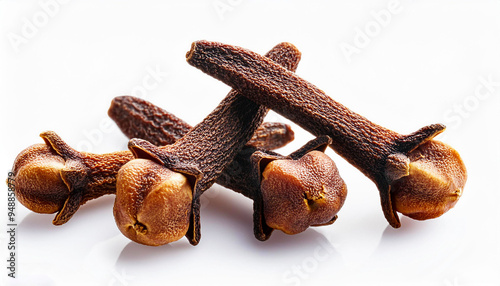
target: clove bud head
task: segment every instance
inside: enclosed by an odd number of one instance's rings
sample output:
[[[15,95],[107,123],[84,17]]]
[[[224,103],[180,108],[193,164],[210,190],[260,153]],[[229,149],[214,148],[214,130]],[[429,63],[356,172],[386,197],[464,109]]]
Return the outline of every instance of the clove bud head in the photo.
[[[163,245],[180,239],[187,233],[191,209],[192,195],[192,189],[186,177],[150,160],[144,159],[134,159],[125,164],[118,173],[116,195],[113,211],[116,223],[120,231],[128,238],[138,243],[153,246]]]
[[[288,160],[284,159],[271,161],[265,168],[262,174],[261,188],[263,199],[265,221],[269,227],[281,230],[288,234],[294,234],[302,232],[311,226],[330,224],[336,219],[336,215],[344,203],[347,193],[346,185],[340,176],[335,164],[332,159],[322,152],[318,151],[312,151],[297,160]]]
[[[25,149],[16,157],[13,168],[15,187],[15,194],[18,201],[23,205],[32,211],[38,213],[45,213],[49,214],[57,212],[63,207],[65,202],[69,195],[69,189],[66,185],[61,176],[61,172],[65,166],[65,160],[50,147],[45,144],[35,144]]]
[[[431,140],[424,143],[412,151],[408,153],[409,163],[408,175],[401,178],[393,182],[391,186],[391,195],[395,210],[411,218],[418,220],[424,220],[439,217],[453,207],[462,195],[464,186],[467,178],[467,174],[465,166],[457,151],[442,142]]]

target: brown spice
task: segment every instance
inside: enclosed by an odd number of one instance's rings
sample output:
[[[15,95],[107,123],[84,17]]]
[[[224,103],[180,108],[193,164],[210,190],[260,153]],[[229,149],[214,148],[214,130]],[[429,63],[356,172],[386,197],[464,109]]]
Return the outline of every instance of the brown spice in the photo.
[[[40,213],[57,213],[52,224],[59,225],[66,223],[78,209],[82,205],[92,199],[115,192],[116,175],[120,167],[133,158],[132,153],[128,151],[124,151],[105,154],[95,154],[84,152],[78,152],[65,143],[55,132],[49,131],[40,134],[46,144],[35,144],[22,151],[16,158],[12,171],[16,185],[15,192],[16,196],[21,203],[32,211]]]
[[[279,229],[288,234],[295,234],[303,231],[310,226],[319,226],[332,224],[337,218],[337,214],[343,205],[347,194],[347,188],[338,171],[335,164],[331,158],[324,154],[326,147],[332,142],[328,136],[321,136],[312,140],[296,151],[285,157],[275,153],[256,151],[251,157],[256,187],[254,193],[254,233],[257,239],[264,241],[268,239],[274,229]]]
[[[400,227],[399,217],[396,212],[401,211],[404,215],[407,208],[419,213],[418,218],[422,219],[436,217],[454,205],[462,192],[466,181],[466,169],[458,153],[449,146],[430,140],[446,128],[440,124],[429,125],[409,135],[402,135],[373,123],[336,102],[315,86],[260,55],[241,48],[214,42],[198,41],[193,44],[187,62],[238,90],[245,90],[245,96],[254,101],[272,109],[296,123],[316,136],[326,134],[332,138],[331,148],[375,182],[379,190],[384,214],[391,226]],[[415,183],[414,160],[414,153],[426,154],[427,173],[417,172],[419,180]],[[419,197],[427,197],[431,203],[419,204]],[[399,180],[408,180],[408,184],[399,184]],[[404,185],[409,188],[402,191],[397,188]],[[440,174],[451,174],[445,177],[437,176]],[[408,197],[418,198],[411,201]],[[394,195],[401,192],[406,195]],[[434,169],[441,169],[437,174]]]

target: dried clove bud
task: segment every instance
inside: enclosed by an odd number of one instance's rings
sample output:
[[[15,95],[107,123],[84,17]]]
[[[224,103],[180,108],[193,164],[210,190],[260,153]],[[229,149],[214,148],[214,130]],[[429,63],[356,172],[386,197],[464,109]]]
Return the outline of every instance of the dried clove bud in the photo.
[[[421,220],[430,219],[438,217],[454,207],[461,195],[466,178],[466,171],[458,153],[453,149],[447,145],[439,141],[431,140],[420,145],[415,149],[408,153],[409,165],[407,169],[409,174],[394,181],[391,187],[391,194],[394,201],[395,210],[414,219]]]
[[[289,234],[295,234],[303,231],[310,226],[328,225],[334,223],[347,195],[347,190],[344,182],[338,172],[334,163],[324,152],[332,140],[327,136],[319,136],[286,157],[270,151],[255,151],[250,158],[251,171],[253,175],[251,183],[246,195],[254,200],[254,234],[257,239],[265,242],[270,236],[275,228]],[[325,200],[319,200],[314,209],[310,207],[319,193],[324,196]]]
[[[347,189],[333,161],[327,155],[320,151],[312,151],[297,160],[274,160],[267,165],[262,173],[261,187],[264,204],[264,217],[268,226],[275,229],[279,229],[288,234],[294,234],[302,232],[310,226],[329,224],[341,208],[347,194]]]
[[[32,211],[39,213],[46,213],[50,214],[59,211],[63,206],[69,194],[69,189],[61,178],[60,173],[65,168],[65,162],[63,158],[47,145],[43,144],[35,144],[24,150],[18,155],[12,171],[15,175],[16,188],[15,193],[18,201]]]
[[[178,240],[184,236],[188,230],[192,198],[192,189],[186,176],[163,167],[159,164],[150,160],[142,159],[137,159],[129,162],[118,172],[117,187],[118,192],[115,203],[114,214],[121,232],[134,241],[149,245],[160,245]],[[132,183],[126,178],[137,178]]]
[[[12,171],[16,183],[15,194],[19,201],[30,210],[39,213],[57,213],[53,221],[54,226],[66,223],[78,209],[82,205],[92,199],[115,192],[116,174],[120,167],[134,157],[127,151],[123,151],[104,154],[95,154],[84,152],[78,152],[65,143],[55,132],[47,131],[40,134],[46,144],[35,144],[25,149],[16,157]]]

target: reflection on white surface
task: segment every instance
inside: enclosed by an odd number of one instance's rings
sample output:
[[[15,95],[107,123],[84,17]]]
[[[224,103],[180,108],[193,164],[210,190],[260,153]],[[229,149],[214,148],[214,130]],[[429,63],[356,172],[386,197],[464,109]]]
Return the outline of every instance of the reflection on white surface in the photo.
[[[368,218],[365,225],[349,226],[350,220],[340,216],[336,223],[328,227],[313,228],[292,237],[276,230],[268,241],[260,242],[253,237],[252,226],[252,208],[250,200],[219,187],[210,190],[210,199],[202,211],[202,240],[198,246],[192,247],[186,239],[167,245],[156,247],[145,246],[129,241],[121,235],[114,224],[111,212],[114,196],[108,196],[91,202],[84,206],[68,224],[58,227],[50,225],[52,217],[48,215],[30,214],[20,223],[19,234],[21,238],[19,260],[23,262],[19,281],[31,281],[35,279],[60,283],[69,283],[76,280],[105,285],[141,285],[165,280],[229,284],[235,280],[247,285],[258,283],[264,277],[269,284],[302,285],[316,285],[316,283],[335,282],[341,285],[375,285],[383,281],[384,285],[420,285],[424,282],[430,285],[471,285],[476,282],[488,283],[477,279],[476,274],[491,275],[495,265],[484,266],[480,260],[474,260],[464,265],[464,260],[482,258],[494,262],[494,257],[488,258],[488,253],[470,253],[473,246],[478,251],[484,251],[486,246],[477,246],[468,232],[470,220],[461,220],[461,213],[445,215],[438,220],[421,222],[402,217],[402,227],[396,230],[387,225],[377,234],[370,226],[372,222]],[[67,261],[72,263],[52,264],[47,261]],[[371,215],[383,216],[380,210]]]

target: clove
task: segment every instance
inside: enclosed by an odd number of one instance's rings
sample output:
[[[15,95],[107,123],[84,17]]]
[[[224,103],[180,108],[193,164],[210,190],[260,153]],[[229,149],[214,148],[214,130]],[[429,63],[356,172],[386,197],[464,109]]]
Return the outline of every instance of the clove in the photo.
[[[296,151],[286,157],[275,153],[260,151],[255,152],[251,157],[255,185],[253,189],[254,209],[254,234],[256,238],[263,241],[268,239],[274,229],[278,229],[288,234],[294,234],[302,232],[310,226],[322,226],[331,224],[336,221],[338,212],[344,204],[347,193],[347,188],[339,173],[333,160],[323,153],[332,140],[327,136],[320,136],[312,140]]]
[[[57,213],[53,221],[53,225],[61,225],[67,222],[80,207],[88,201],[115,192],[116,175],[121,166],[133,158],[131,152],[125,151],[103,154],[96,154],[76,151],[67,144],[53,131],[47,131],[40,134],[46,144],[35,144],[25,149],[16,157],[12,171],[15,182],[15,194],[20,203],[32,211],[39,213]]]
[[[458,153],[446,144],[431,139],[444,130],[445,126],[441,124],[433,124],[422,128],[408,135],[402,135],[373,123],[343,106],[328,96],[320,89],[262,56],[242,48],[214,42],[198,41],[193,44],[188,56],[189,63],[237,90],[245,91],[244,96],[281,114],[315,135],[329,135],[332,139],[331,147],[341,156],[357,168],[377,185],[380,195],[383,212],[390,225],[396,228],[401,226],[397,211],[416,219],[426,219],[438,217],[455,205],[462,193],[467,178],[465,166]]]

